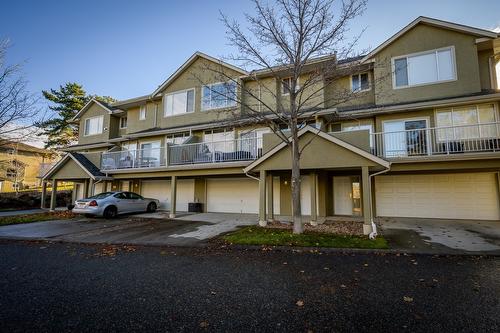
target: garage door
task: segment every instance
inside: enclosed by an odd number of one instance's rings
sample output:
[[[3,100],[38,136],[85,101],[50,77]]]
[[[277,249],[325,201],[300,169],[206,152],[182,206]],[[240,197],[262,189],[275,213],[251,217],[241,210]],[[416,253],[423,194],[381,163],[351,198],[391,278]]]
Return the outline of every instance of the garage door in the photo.
[[[259,203],[259,186],[258,181],[247,178],[232,178],[228,179],[207,179],[207,212],[248,213],[258,213]]]
[[[169,210],[171,201],[170,194],[171,193],[170,180],[146,180],[142,181],[141,192],[141,196],[155,198],[160,200],[160,209],[164,209]],[[176,211],[188,211],[188,203],[194,201],[194,180],[190,179],[186,180],[182,179],[177,181],[177,196]]]
[[[464,174],[409,175],[379,176],[375,180],[376,198],[376,211],[378,216],[404,217],[441,218],[499,220],[498,196],[497,192],[496,177],[494,173],[468,173]]]

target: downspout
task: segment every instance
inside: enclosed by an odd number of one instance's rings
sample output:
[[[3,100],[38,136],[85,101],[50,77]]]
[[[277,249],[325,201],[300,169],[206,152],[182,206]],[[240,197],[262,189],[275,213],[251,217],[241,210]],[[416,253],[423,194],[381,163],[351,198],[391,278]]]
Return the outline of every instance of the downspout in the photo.
[[[374,221],[373,214],[372,196],[370,194],[370,203],[369,207],[371,219],[372,232],[369,235],[369,239],[373,239],[372,240],[376,238],[378,234],[376,225]],[[386,169],[375,173],[371,175],[369,175],[369,186],[370,192],[372,188],[371,185],[372,181],[372,177],[382,174],[386,173],[391,170],[390,169],[390,165],[389,163],[389,167]]]
[[[245,172],[245,175],[248,177],[260,182],[260,178],[258,178],[248,174],[248,172]]]

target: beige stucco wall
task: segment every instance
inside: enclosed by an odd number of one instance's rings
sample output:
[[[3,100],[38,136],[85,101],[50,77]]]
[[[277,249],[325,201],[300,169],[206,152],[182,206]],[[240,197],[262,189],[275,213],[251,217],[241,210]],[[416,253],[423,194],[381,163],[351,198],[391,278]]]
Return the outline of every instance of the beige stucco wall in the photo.
[[[441,29],[427,25],[419,24],[384,49],[375,56],[375,67],[374,71],[377,84],[375,88],[376,104],[387,104],[411,101],[426,100],[436,98],[457,96],[481,91],[481,82],[479,74],[478,55],[475,43],[476,37],[448,30]],[[441,48],[454,45],[457,73],[457,80],[455,81],[432,84],[415,87],[396,89],[392,89],[392,73],[391,58],[408,54]]]
[[[373,71],[369,70],[369,74],[370,90],[352,93],[351,89],[351,76],[345,76],[332,81],[326,81],[324,92],[325,106],[329,108],[337,107],[339,108],[346,107],[367,105],[375,103],[375,95]]]
[[[244,107],[243,112],[255,111],[268,112],[271,110],[276,110],[277,102],[276,98],[277,96],[278,83],[274,77],[268,77],[266,78],[259,78],[255,80],[248,80],[244,82],[245,87],[242,93],[242,99]],[[250,108],[252,110],[246,110],[246,107]]]
[[[491,85],[490,68],[490,58],[493,54],[493,50],[491,49],[489,50],[479,51],[478,54],[479,68],[481,87],[483,89],[492,89]]]
[[[71,159],[68,159],[61,168],[54,173],[51,177],[53,179],[65,180],[66,179],[82,179],[90,178],[90,177],[76,162]]]
[[[52,161],[49,157],[44,157],[43,155],[29,152],[20,151],[14,155],[8,154],[4,152],[0,152],[0,162],[5,163],[8,161],[17,160],[25,164],[24,171],[24,177],[21,179],[19,179],[19,183],[21,183],[25,186],[29,186],[31,187],[40,185],[40,179],[38,178],[40,169],[40,163],[48,163]],[[15,191],[14,187],[12,182],[7,179],[4,180],[0,179],[3,182],[1,190],[3,192],[8,192]],[[5,170],[9,167],[5,166]]]
[[[107,141],[110,137],[110,119],[111,115],[99,105],[93,103],[85,113],[81,115],[79,123],[79,144],[89,144],[94,143],[103,142]],[[89,136],[84,136],[85,130],[85,119],[90,118],[97,116],[103,116],[103,133]]]

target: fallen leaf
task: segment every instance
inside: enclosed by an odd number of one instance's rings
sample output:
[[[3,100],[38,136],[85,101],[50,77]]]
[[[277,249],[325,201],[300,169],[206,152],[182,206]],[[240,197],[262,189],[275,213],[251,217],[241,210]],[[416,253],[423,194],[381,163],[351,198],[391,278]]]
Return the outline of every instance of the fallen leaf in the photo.
[[[296,305],[300,307],[304,306],[304,301],[302,300],[298,300],[296,303]]]
[[[346,287],[347,289],[347,286],[343,284],[342,283],[340,287],[345,289]]]
[[[200,322],[199,326],[202,328],[205,328],[209,326],[208,322],[204,321]]]
[[[404,296],[403,299],[405,302],[413,302],[413,298],[408,296]]]

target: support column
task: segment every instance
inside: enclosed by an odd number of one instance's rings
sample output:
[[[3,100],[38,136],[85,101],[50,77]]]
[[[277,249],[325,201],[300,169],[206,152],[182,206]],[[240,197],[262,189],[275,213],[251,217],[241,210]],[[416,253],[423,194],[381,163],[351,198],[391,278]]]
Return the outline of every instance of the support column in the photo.
[[[84,184],[84,192],[83,194],[84,198],[89,197],[89,180],[87,179],[85,179]]]
[[[43,180],[42,183],[41,201],[41,207],[42,209],[46,208],[46,204],[45,203],[47,195],[47,181]]]
[[[74,204],[76,200],[78,186],[80,186],[80,184],[73,182],[73,186],[71,202],[70,204]]]
[[[368,167],[364,166],[362,169],[362,186],[363,216],[364,218],[363,231],[366,236],[372,232],[371,220],[372,220],[370,205],[371,203],[371,189],[369,183],[369,172]]]
[[[50,211],[54,211],[56,207],[57,187],[57,179],[53,179],[52,182],[52,189],[50,205]]]
[[[310,185],[311,195],[310,193],[311,201],[311,219],[310,224],[314,226],[318,225],[317,218],[317,200],[316,196],[317,180],[317,175],[315,172],[310,174]]]
[[[95,191],[94,185],[94,181],[91,177],[89,180],[88,189],[88,197],[93,196],[94,194],[94,189]]]
[[[272,174],[268,174],[267,177],[267,182],[266,186],[267,190],[267,213],[268,211],[267,217],[267,221],[274,221],[274,207],[273,202],[274,204],[273,191],[273,178]]]
[[[175,218],[176,214],[176,202],[177,182],[177,176],[172,176],[171,179],[171,205],[169,217],[171,218]]]
[[[267,225],[266,216],[266,171],[261,169],[260,173],[259,186],[259,225],[261,226],[265,226]]]

